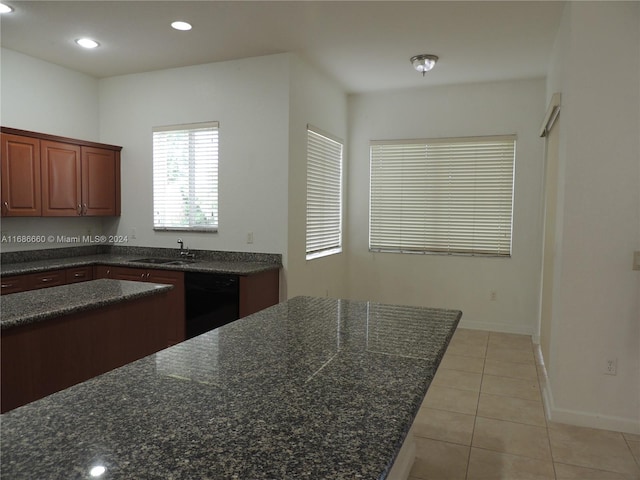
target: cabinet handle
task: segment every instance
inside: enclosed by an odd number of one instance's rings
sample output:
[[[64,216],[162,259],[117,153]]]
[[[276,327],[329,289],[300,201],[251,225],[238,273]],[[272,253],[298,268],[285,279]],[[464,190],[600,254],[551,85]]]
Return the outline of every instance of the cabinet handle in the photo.
[[[41,281],[42,283],[46,283],[50,282],[54,280],[54,279],[50,277],[48,278],[42,278]]]
[[[74,278],[80,278],[85,277],[85,273],[83,272],[79,273],[74,273]]]
[[[13,284],[1,284],[1,288],[10,288],[14,286]]]
[[[83,207],[82,214],[85,215],[87,214],[87,204],[85,204],[87,203],[83,204]]]
[[[8,202],[6,201],[3,202],[3,207],[6,213],[9,209]]]
[[[142,273],[141,276],[142,279],[146,278],[145,277],[145,273]]]
[[[78,215],[82,215],[82,208],[81,204],[78,204],[77,208],[78,214]]]
[[[147,279],[149,279],[150,275],[150,273],[147,273],[146,276]]]
[[[107,269],[106,274],[108,277],[110,274],[110,269]]]

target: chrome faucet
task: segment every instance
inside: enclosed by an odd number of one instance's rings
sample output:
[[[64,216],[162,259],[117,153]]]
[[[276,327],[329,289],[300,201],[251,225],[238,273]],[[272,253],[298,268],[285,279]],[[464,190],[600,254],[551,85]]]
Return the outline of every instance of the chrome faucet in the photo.
[[[191,253],[190,254],[188,246],[185,250],[183,240],[180,238],[178,238],[177,242],[180,246],[180,256],[186,258],[191,259],[195,259],[195,253]]]

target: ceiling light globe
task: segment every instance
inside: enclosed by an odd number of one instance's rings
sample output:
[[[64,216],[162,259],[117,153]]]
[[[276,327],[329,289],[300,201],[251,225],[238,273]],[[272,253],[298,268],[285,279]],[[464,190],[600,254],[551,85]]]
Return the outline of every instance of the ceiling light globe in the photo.
[[[14,9],[10,6],[6,4],[2,3],[0,3],[0,14],[9,13],[13,12]]]
[[[417,55],[411,58],[410,60],[416,71],[422,73],[423,75],[427,72],[433,69],[438,59],[437,55],[424,54],[422,55]]]

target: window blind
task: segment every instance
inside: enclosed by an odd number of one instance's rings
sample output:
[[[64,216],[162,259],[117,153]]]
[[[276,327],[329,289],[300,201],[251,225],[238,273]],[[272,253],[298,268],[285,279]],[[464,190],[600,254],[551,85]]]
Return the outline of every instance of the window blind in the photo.
[[[153,190],[154,230],[217,231],[218,225],[218,122],[204,123],[153,128]]]
[[[370,144],[371,175],[370,196],[370,250],[413,253],[435,253],[505,256],[511,256],[512,215],[516,136],[402,141],[375,141]]]
[[[309,126],[307,132],[307,180],[306,259],[310,259],[341,252],[342,244],[342,164],[343,142]]]

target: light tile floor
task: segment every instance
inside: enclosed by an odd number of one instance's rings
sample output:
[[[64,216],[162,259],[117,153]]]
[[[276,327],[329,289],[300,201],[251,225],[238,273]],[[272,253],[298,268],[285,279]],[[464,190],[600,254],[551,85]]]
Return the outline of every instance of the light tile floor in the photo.
[[[417,453],[409,480],[539,480],[640,480],[640,436],[547,422],[544,413],[540,385],[544,380],[542,368],[537,364],[531,337],[527,336],[463,329],[457,329],[417,416],[414,426]]]

